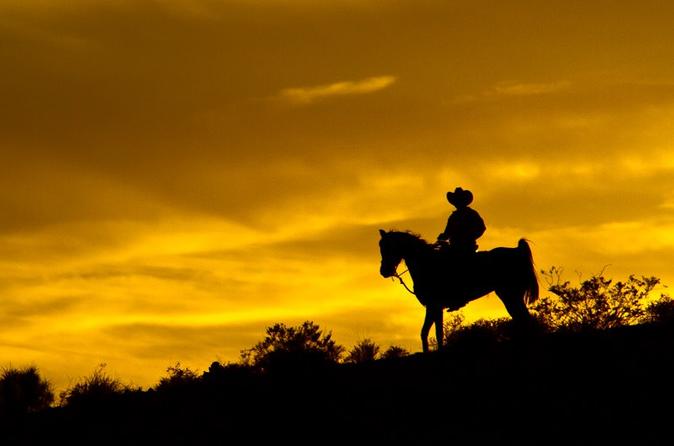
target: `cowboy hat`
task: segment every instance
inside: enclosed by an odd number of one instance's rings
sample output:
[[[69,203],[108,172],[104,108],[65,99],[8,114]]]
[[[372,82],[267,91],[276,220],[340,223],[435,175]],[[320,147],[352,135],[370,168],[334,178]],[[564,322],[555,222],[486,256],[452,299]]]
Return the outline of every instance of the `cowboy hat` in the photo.
[[[454,192],[447,192],[447,198],[448,202],[458,208],[465,207],[469,205],[473,200],[473,194],[469,190],[465,190],[460,187],[456,187]]]

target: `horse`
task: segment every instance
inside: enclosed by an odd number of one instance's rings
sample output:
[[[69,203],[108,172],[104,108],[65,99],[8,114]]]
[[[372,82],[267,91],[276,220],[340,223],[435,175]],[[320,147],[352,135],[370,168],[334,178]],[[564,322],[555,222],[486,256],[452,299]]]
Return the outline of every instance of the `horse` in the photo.
[[[478,251],[459,262],[448,257],[447,253],[410,232],[386,231],[379,229],[381,237],[379,242],[381,257],[380,273],[384,278],[397,277],[404,284],[397,272],[398,265],[404,259],[414,284],[412,292],[426,309],[425,317],[421,332],[421,337],[423,352],[429,352],[428,335],[433,323],[435,327],[438,349],[442,349],[443,335],[443,310],[455,311],[470,301],[477,299],[493,291],[500,298],[516,327],[527,327],[534,320],[526,306],[538,300],[539,290],[537,276],[534,268],[532,252],[526,240],[520,239],[516,248],[498,247],[488,251]]]

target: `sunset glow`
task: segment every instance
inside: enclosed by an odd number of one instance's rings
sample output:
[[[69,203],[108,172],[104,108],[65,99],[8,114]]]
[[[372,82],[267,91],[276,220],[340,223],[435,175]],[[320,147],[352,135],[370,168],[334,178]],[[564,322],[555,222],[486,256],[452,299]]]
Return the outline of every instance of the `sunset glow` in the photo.
[[[259,341],[270,323],[313,320],[347,347],[368,336],[383,346],[395,344],[418,352],[423,309],[400,285],[379,275],[378,228],[412,230],[432,242],[443,229],[451,209],[444,194],[458,186],[470,189],[487,228],[479,247],[515,246],[519,237],[530,239],[537,269],[561,266],[572,280],[606,269],[606,276],[653,275],[674,284],[674,46],[674,7],[653,2],[607,2],[343,1],[87,0],[11,0],[0,3],[0,158],[3,168],[0,185],[0,366],[34,364],[60,388],[104,362],[113,374],[142,386],[152,385],[175,361],[203,371],[213,360],[236,361],[240,351]],[[508,315],[493,295],[471,302],[463,311],[468,320]]]

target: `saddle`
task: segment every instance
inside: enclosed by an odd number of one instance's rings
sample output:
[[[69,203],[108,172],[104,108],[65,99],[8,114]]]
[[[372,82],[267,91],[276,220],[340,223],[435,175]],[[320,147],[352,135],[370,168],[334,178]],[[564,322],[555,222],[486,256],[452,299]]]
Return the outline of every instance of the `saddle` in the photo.
[[[436,272],[439,287],[446,290],[446,298],[445,307],[450,311],[454,311],[466,305],[471,299],[472,295],[471,290],[474,286],[474,273],[478,259],[482,253],[469,249],[463,249],[444,243],[436,245],[435,249],[438,257],[438,262],[439,268]]]
[[[438,260],[447,270],[462,269],[469,267],[481,253],[476,251],[470,247],[467,248],[454,246],[446,243],[436,243],[435,248],[438,258]]]

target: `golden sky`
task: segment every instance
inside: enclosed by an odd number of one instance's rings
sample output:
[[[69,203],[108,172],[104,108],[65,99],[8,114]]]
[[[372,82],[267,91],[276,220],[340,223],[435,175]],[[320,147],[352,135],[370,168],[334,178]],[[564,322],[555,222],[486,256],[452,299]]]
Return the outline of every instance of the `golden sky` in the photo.
[[[113,374],[140,385],[154,384],[175,361],[203,370],[214,360],[237,360],[239,351],[259,341],[270,323],[316,321],[347,347],[364,337],[418,351],[423,308],[399,286],[379,276],[378,228],[412,229],[432,241],[443,228],[451,208],[444,194],[458,185],[471,189],[488,228],[480,247],[514,246],[520,237],[531,239],[537,268],[564,267],[570,280],[606,269],[607,275],[620,279],[631,273],[657,276],[674,284],[674,63],[674,7],[662,1],[564,1],[168,0],[3,0],[0,4],[0,326],[0,366],[35,364],[59,387],[105,363]],[[469,320],[506,315],[498,299],[490,296],[469,304],[463,312]]]

